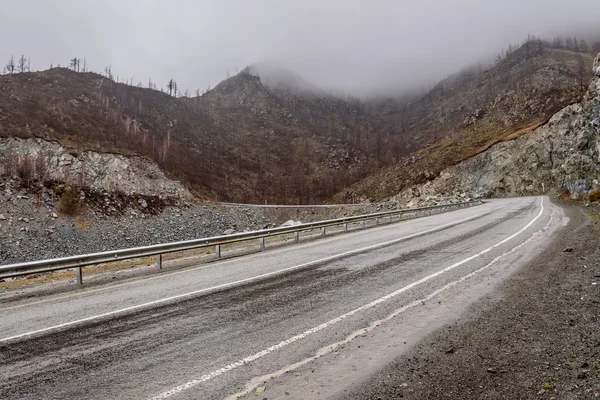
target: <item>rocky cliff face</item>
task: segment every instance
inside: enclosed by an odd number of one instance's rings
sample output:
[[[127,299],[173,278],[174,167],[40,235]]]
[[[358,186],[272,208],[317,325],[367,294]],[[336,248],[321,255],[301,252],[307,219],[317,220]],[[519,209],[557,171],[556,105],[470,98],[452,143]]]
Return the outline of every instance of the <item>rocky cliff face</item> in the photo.
[[[117,192],[127,196],[148,196],[171,200],[191,201],[194,196],[180,183],[167,178],[157,164],[141,157],[68,149],[55,142],[36,138],[26,139],[11,137],[0,139],[0,178],[15,178],[22,181],[51,182],[71,184],[94,191],[112,193]]]
[[[423,196],[442,195],[446,196],[464,194],[475,197],[495,196],[532,195],[565,190],[574,198],[581,197],[600,187],[600,55],[597,55],[593,67],[595,76],[582,102],[566,107],[552,117],[549,122],[533,131],[514,140],[496,144],[486,151],[461,163],[444,170],[438,178],[421,186],[415,186],[401,192],[394,198],[401,200]]]

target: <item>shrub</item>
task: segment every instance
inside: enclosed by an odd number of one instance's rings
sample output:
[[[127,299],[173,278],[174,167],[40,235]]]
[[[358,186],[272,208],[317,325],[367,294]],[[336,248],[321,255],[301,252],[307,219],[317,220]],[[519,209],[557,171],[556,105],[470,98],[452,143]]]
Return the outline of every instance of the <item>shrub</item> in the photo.
[[[45,156],[41,154],[39,154],[35,157],[34,161],[35,173],[37,177],[40,181],[43,181],[44,179],[45,174],[47,170],[47,165]]]
[[[592,202],[600,201],[600,189],[597,189],[589,193],[588,198],[589,201]]]
[[[79,191],[76,187],[67,186],[64,190],[60,197],[59,204],[59,211],[64,214],[68,215],[75,216],[79,214],[81,210],[81,205],[79,199]]]
[[[34,159],[29,155],[27,154],[22,157],[18,159],[17,166],[17,174],[22,181],[28,183],[33,178],[34,172]]]

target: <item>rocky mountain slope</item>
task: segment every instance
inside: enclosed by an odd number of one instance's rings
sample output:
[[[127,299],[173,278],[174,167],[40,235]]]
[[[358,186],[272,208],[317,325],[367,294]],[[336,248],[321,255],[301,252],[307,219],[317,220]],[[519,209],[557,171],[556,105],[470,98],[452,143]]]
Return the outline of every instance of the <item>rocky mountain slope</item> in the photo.
[[[128,86],[93,73],[78,73],[65,69],[56,68],[47,71],[0,76],[0,137],[40,138],[57,141],[68,149],[140,156],[156,162],[170,178],[180,180],[201,198],[245,202],[307,203],[324,200],[370,170],[368,156],[347,142],[328,134],[321,121],[345,117],[350,125],[361,131],[364,125],[353,122],[355,113],[350,106],[330,96],[322,97],[288,93],[267,88],[257,77],[245,71],[223,82],[204,96],[192,99],[176,98],[154,90]],[[3,153],[0,162],[7,157]]]
[[[438,178],[421,186],[414,186],[399,193],[395,198],[405,200],[423,196],[461,194],[465,193],[469,196],[501,196],[535,195],[551,192],[562,192],[574,198],[584,198],[600,188],[600,54],[595,59],[593,70],[595,76],[588,88],[582,101],[566,107],[554,115],[549,122],[527,134],[513,140],[496,144],[486,151],[461,163],[444,170]]]
[[[345,203],[365,199],[376,200],[387,197],[407,187],[433,179],[445,168],[480,153],[495,143],[516,137],[544,123],[558,110],[581,99],[583,82],[589,82],[591,56],[562,49],[553,49],[541,42],[530,42],[487,71],[471,70],[444,80],[424,96],[401,102],[390,100],[381,103],[351,98],[341,99],[316,88],[291,73],[265,70],[264,66],[251,66],[199,97],[176,98],[155,90],[129,86],[93,73],[78,73],[58,67],[47,71],[0,76],[0,137],[38,138],[56,142],[73,154],[108,153],[155,162],[169,179],[179,180],[192,194],[204,199],[240,202],[303,204],[327,202],[335,193],[345,190],[334,200]],[[10,154],[3,150],[0,161],[8,171]],[[48,165],[52,154],[36,154]],[[96,174],[113,174],[108,170]]]
[[[496,143],[516,138],[544,124],[557,112],[566,106],[580,101],[592,76],[590,67],[593,59],[591,55],[553,48],[542,42],[529,42],[487,71],[469,71],[441,82],[429,93],[418,101],[419,106],[411,105],[404,110],[397,110],[391,117],[400,128],[400,137],[404,139],[402,147],[409,150],[397,163],[383,168],[336,196],[337,201],[375,200],[388,197],[416,184],[423,184],[434,179],[446,168],[481,153]]]

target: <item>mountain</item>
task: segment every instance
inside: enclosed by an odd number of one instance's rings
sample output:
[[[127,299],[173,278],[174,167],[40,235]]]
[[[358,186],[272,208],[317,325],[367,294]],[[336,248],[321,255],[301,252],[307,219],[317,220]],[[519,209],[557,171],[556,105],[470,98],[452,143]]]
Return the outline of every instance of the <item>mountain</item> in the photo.
[[[321,202],[371,170],[368,155],[340,138],[345,130],[366,130],[351,106],[332,96],[285,91],[280,88],[271,90],[261,82],[260,78],[245,71],[223,82],[212,90],[197,98],[175,98],[155,90],[133,87],[116,82],[94,73],[78,73],[62,68],[56,68],[47,71],[0,76],[0,137],[36,137],[57,141],[69,148],[130,155],[139,155],[155,161],[171,177],[182,181],[202,198],[242,202],[263,202],[300,203]]]
[[[389,164],[334,197],[340,202],[377,200],[391,196],[414,184],[422,184],[435,178],[446,168],[481,153],[496,143],[514,139],[544,124],[557,112],[566,106],[580,101],[590,80],[593,76],[591,69],[593,57],[588,54],[553,48],[542,42],[531,42],[524,45],[488,70],[471,69],[442,81],[423,97],[401,108],[388,105],[389,124],[388,129],[395,133],[392,144],[386,143],[387,148],[398,148],[398,162]]]
[[[400,201],[410,201],[416,197],[423,198],[431,196],[500,197],[556,193],[576,199],[600,200],[600,53],[596,58],[592,71],[596,74],[580,102],[568,106],[558,112],[544,125],[516,139],[496,144],[478,155],[445,169],[437,178],[422,185],[418,185],[405,189],[394,197]]]
[[[513,139],[547,122],[553,114],[567,105],[580,101],[591,75],[592,57],[588,54],[553,48],[542,42],[529,42],[487,70],[470,69],[444,80],[424,95],[402,100],[367,100],[356,97],[337,97],[315,87],[294,73],[264,64],[251,65],[197,98],[174,97],[159,91],[126,85],[94,73],[79,73],[63,68],[55,68],[47,71],[0,76],[0,137],[38,138],[58,142],[75,153],[85,151],[142,157],[157,164],[169,177],[180,181],[201,199],[254,203],[320,203],[329,201],[346,202],[383,199],[414,185],[433,180],[444,169],[476,155],[498,142]]]

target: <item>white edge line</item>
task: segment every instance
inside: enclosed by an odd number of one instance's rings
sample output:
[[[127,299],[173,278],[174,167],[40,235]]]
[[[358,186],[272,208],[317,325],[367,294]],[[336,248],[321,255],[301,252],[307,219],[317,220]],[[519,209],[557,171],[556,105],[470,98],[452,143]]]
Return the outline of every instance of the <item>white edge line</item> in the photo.
[[[382,243],[334,255],[317,260],[259,275],[203,289],[172,296],[165,298],[104,313],[37,330],[24,333],[0,339],[0,343],[6,342],[30,336],[48,332],[95,320],[109,317],[166,303],[201,294],[205,294],[216,291],[237,286],[270,277],[286,273],[291,271],[308,267],[330,261],[388,246],[400,242],[444,229],[448,227],[461,224],[470,220],[475,219],[488,212],[486,211],[473,216],[449,223],[427,230]]]
[[[211,372],[153,397],[149,400],[160,400],[165,399],[190,388],[219,376],[227,372],[256,360],[297,341],[305,338],[310,335],[320,331],[358,313],[373,307],[409,290],[416,286],[428,281],[476,258],[509,241],[522,233],[530,227],[540,218],[544,210],[543,199],[542,197],[540,213],[524,227],[517,232],[492,246],[476,254],[416,281],[393,292],[380,298],[306,331],[281,342],[266,349]]]
[[[293,371],[302,366],[332,352],[340,346],[348,343],[356,337],[375,329],[380,325],[389,321],[411,308],[420,305],[425,301],[429,301],[441,293],[484,271],[506,256],[515,252],[520,248],[526,245],[534,239],[543,231],[548,228],[553,220],[555,211],[552,207],[552,212],[547,224],[528,239],[519,245],[509,251],[498,256],[481,268],[477,269],[455,281],[449,283],[431,293],[425,297],[414,301],[396,310],[381,320],[374,321],[367,327],[358,330],[349,335],[346,339],[326,346],[318,350],[315,355],[274,372],[255,378],[257,382],[262,382],[271,378],[276,378],[287,372]],[[251,393],[257,385],[251,380],[243,391],[230,395],[225,399],[238,399]]]

